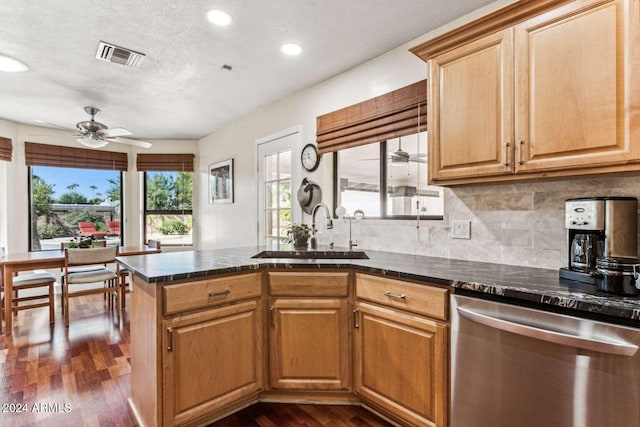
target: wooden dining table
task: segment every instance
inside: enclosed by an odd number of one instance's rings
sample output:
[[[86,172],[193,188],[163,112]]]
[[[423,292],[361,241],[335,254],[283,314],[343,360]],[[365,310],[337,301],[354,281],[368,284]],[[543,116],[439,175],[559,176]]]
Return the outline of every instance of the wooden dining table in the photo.
[[[64,268],[65,262],[65,252],[61,250],[53,250],[11,254],[7,254],[0,258],[0,269],[2,273],[2,282],[4,289],[4,299],[5,335],[12,335],[12,323],[13,317],[12,313],[13,295],[13,279],[14,275],[21,271],[27,271],[43,269],[59,269]],[[118,252],[118,256],[126,256],[152,254],[161,252],[160,248],[151,248],[145,245],[143,246],[120,246]]]

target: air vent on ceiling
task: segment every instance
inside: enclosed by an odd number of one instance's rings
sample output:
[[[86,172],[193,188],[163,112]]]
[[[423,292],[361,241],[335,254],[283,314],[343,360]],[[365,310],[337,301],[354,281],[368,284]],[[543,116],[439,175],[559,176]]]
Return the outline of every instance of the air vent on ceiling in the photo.
[[[101,41],[99,44],[98,49],[96,54],[96,58],[104,61],[116,63],[134,68],[138,68],[143,61],[146,55],[144,54]]]

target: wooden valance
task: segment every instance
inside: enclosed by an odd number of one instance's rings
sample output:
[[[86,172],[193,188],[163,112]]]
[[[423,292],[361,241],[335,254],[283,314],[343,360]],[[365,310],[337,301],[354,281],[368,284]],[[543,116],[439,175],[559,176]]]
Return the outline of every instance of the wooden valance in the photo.
[[[186,172],[194,172],[194,154],[138,154],[136,165],[138,171],[163,171]]]
[[[25,142],[25,160],[27,166],[41,166],[64,167],[88,169],[116,170],[123,171],[128,171],[128,158],[126,153],[70,147],[29,142]]]
[[[8,138],[0,137],[0,160],[7,161],[11,161],[12,159],[12,140]]]
[[[419,125],[420,131],[426,130],[427,120],[427,88],[426,79],[416,83],[388,93],[351,106],[317,117],[317,143],[319,153],[331,152],[417,133]]]

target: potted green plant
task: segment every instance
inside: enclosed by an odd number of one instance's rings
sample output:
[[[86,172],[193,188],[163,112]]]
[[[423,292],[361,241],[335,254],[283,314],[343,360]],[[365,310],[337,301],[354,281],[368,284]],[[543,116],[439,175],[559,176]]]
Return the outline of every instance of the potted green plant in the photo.
[[[77,237],[75,238],[69,243],[68,247],[71,248],[93,248],[95,244],[95,240],[93,236],[89,236],[85,238],[81,237]]]
[[[306,224],[296,224],[292,223],[289,228],[287,234],[289,238],[289,242],[294,244],[294,249],[307,249],[307,243],[311,233],[310,227]]]

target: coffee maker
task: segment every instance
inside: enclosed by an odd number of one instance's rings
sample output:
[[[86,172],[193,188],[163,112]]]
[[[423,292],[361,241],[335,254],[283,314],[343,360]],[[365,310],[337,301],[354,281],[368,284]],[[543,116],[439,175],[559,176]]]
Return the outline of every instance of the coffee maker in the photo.
[[[595,285],[599,284],[599,276],[596,271],[597,267],[597,260],[629,258],[635,258],[637,254],[637,197],[592,197],[568,199],[565,203],[565,227],[568,231],[568,266],[560,269],[560,277],[566,279]]]

